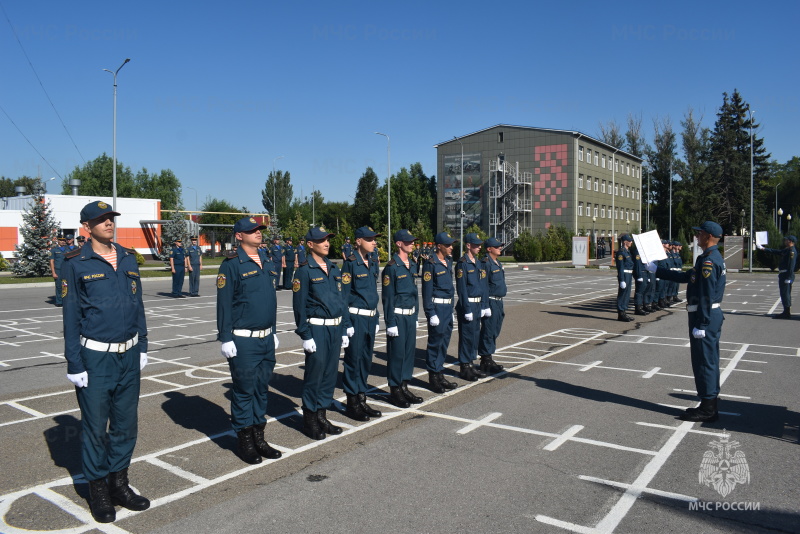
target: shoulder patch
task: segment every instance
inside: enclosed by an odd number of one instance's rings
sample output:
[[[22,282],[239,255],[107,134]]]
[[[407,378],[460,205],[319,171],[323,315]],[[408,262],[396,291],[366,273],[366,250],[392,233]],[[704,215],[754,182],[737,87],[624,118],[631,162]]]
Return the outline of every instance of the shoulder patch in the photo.
[[[221,289],[225,287],[226,283],[226,275],[221,273],[219,275],[218,273],[216,284],[218,289]]]
[[[356,261],[356,256],[353,254],[352,254],[346,257],[348,258],[345,258],[349,261]]]
[[[225,256],[227,259],[231,259],[236,257],[238,256],[238,252],[234,252],[233,250],[227,250],[225,254]]]
[[[395,265],[396,263],[394,259],[392,259],[388,261],[386,265]]]
[[[383,286],[388,286],[390,283],[390,278],[388,274],[385,274],[383,277],[382,284],[383,282]]]
[[[299,279],[297,278],[296,278],[293,280],[292,287],[293,292],[298,292],[301,288],[301,283]]]
[[[622,259],[623,261],[623,256],[624,255],[620,254],[617,259],[621,261]]]
[[[68,292],[68,284],[66,279],[62,279],[61,295],[63,299],[67,296]]]
[[[423,276],[423,280],[426,282],[427,282],[431,281],[432,277],[432,275],[430,271],[426,271]]]
[[[81,249],[77,249],[77,248],[67,253],[64,257],[67,259],[72,258],[80,254],[81,253]]]
[[[637,261],[638,260],[642,259],[639,257],[641,256],[637,254],[636,257]]]
[[[462,268],[458,268],[456,273],[457,277],[458,278],[462,278],[463,274],[463,270]]]

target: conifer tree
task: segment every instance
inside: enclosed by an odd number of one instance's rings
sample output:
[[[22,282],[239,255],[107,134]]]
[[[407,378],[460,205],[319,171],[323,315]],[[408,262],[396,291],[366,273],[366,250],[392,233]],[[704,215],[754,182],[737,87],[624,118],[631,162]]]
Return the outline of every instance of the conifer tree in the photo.
[[[43,188],[38,188],[32,197],[30,205],[23,214],[23,222],[21,228],[22,242],[15,246],[15,255],[17,260],[14,264],[12,270],[15,275],[27,277],[45,276],[51,273],[50,264],[51,248],[57,244],[58,224],[54,217],[49,203],[45,201]]]

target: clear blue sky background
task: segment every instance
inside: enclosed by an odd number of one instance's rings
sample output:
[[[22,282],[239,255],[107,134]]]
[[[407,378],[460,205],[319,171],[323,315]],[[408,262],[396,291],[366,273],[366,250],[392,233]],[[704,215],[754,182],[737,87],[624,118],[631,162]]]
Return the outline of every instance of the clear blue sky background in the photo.
[[[688,106],[704,114],[704,124],[712,128],[723,94],[738,89],[753,108],[772,157],[783,162],[799,154],[797,128],[800,123],[798,2],[610,2],[289,2],[259,1],[131,2],[0,0],[32,63],[86,161],[112,150],[112,76],[101,69],[115,70],[126,57],[132,60],[118,74],[117,158],[134,170],[171,168],[183,183],[186,208],[195,208],[195,187],[200,205],[208,195],[262,212],[260,192],[277,155],[277,168],[290,171],[297,196],[318,188],[326,200],[351,201],[358,179],[369,164],[385,180],[387,139],[374,135],[375,130],[391,135],[392,172],[419,160],[428,174],[435,174],[435,143],[501,123],[578,130],[597,137],[599,123],[613,119],[624,125],[628,113],[641,114],[650,139],[654,116],[670,116],[677,131]],[[65,176],[83,161],[56,117],[3,15],[0,21],[0,104],[55,169],[50,170],[4,115],[0,115],[0,175],[13,178],[23,175]]]

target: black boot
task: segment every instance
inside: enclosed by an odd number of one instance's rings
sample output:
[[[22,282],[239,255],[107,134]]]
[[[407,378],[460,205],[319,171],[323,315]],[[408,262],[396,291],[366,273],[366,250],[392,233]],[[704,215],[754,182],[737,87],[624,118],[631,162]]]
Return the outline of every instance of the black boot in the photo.
[[[776,315],[773,316],[774,319],[790,319],[791,315],[790,308],[784,307],[783,313]]]
[[[357,396],[353,394],[346,394],[347,400],[345,415],[356,421],[369,421],[370,417],[364,410]]]
[[[150,501],[146,498],[137,494],[130,488],[128,480],[128,470],[127,468],[115,473],[109,473],[108,480],[109,493],[112,503],[134,511],[142,511],[150,508]]]
[[[465,380],[474,382],[480,378],[474,369],[471,363],[460,363],[459,377]]]
[[[648,314],[642,306],[638,305],[636,305],[635,308],[635,315],[645,316],[648,315]]]
[[[412,404],[420,404],[425,400],[421,397],[417,396],[409,391],[407,381],[403,381],[400,387],[401,391],[407,400]]]
[[[457,383],[448,381],[443,374],[442,372],[438,373],[438,374],[441,385],[447,390],[452,390],[457,388],[458,384]]]
[[[485,373],[489,374],[493,374],[498,373],[504,370],[504,366],[497,364],[493,359],[491,355],[485,355],[481,357],[480,366],[480,370]]]
[[[266,423],[260,423],[252,427],[253,431],[253,438],[256,451],[262,456],[268,459],[277,459],[281,457],[282,453],[268,444],[264,438],[264,432]]]
[[[238,451],[242,460],[250,464],[258,464],[262,462],[262,459],[256,449],[253,436],[253,427],[247,427],[237,432],[238,442]]]
[[[366,394],[362,392],[357,395],[358,400],[361,406],[363,411],[370,417],[377,418],[382,416],[382,411],[376,410],[369,406],[366,402]]]
[[[408,408],[410,404],[401,390],[400,386],[390,386],[390,394],[387,400],[392,404],[400,408]]]
[[[433,392],[441,394],[446,392],[446,390],[442,384],[439,373],[434,372],[429,370],[429,382],[430,388]]]
[[[112,504],[106,478],[89,481],[89,503],[92,516],[98,523],[109,523],[115,521],[116,517],[116,512]]]
[[[325,432],[333,435],[337,435],[342,434],[343,430],[342,428],[334,425],[327,419],[326,414],[326,409],[319,409],[317,412],[317,419],[318,419],[320,428]]]
[[[616,320],[623,322],[627,322],[634,321],[634,319],[628,316],[626,312],[622,311],[623,312],[618,312],[618,319]]]
[[[680,420],[696,422],[713,422],[718,419],[717,402],[717,397],[710,399],[701,399],[701,403],[700,406],[692,410],[687,410],[680,416]]]
[[[317,414],[317,412],[309,410],[303,407],[303,432],[310,438],[316,440],[322,440],[326,438],[325,431],[320,426]]]

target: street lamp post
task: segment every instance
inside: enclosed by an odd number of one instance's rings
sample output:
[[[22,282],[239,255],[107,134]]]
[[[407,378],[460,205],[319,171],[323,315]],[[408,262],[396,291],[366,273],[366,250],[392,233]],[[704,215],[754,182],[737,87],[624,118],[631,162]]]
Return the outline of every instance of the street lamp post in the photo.
[[[103,70],[112,74],[113,76],[113,85],[114,89],[113,96],[113,158],[112,181],[112,191],[113,195],[112,206],[113,210],[116,211],[117,192],[116,173],[116,145],[117,99],[117,75],[121,68],[131,60],[127,57],[117,70],[113,72],[108,69],[103,69]],[[114,227],[113,240],[116,241],[117,235],[117,228],[115,224]]]
[[[375,132],[375,134],[383,136],[387,138],[387,252],[390,259],[392,256],[391,237],[391,202],[390,200],[391,196],[390,179],[391,173],[390,168],[390,138],[386,133]]]
[[[464,206],[464,198],[463,155],[463,144],[458,138],[454,136],[454,139],[460,143],[461,147],[460,176],[461,189],[460,220],[460,252],[459,257],[463,256],[463,251],[464,245],[463,241],[464,237],[464,221],[465,217]]]
[[[741,224],[740,235],[744,236],[745,234],[744,219],[745,213],[745,209],[742,209],[740,214],[741,216]]]
[[[782,208],[779,208],[777,211],[778,218],[779,232],[780,233],[782,234],[782,220],[783,212]]]
[[[753,117],[754,111],[748,107],[750,118],[750,162],[751,172],[750,211],[750,242],[748,246],[748,258],[752,253],[752,241],[754,221],[754,175],[753,142]],[[749,272],[752,273],[752,260],[749,263]]]
[[[276,195],[276,191],[277,177],[275,173],[275,162],[280,159],[285,157],[282,155],[273,159],[272,173],[273,181],[273,199],[271,219],[272,225],[276,228],[277,220],[277,212]]]
[[[195,210],[197,213],[198,209],[198,196],[197,191],[196,189],[192,187],[186,186],[186,188],[194,191],[195,193]]]
[[[777,217],[778,217],[777,213],[778,207],[778,188],[781,183],[777,183],[775,187],[775,205],[776,221],[777,223]]]

